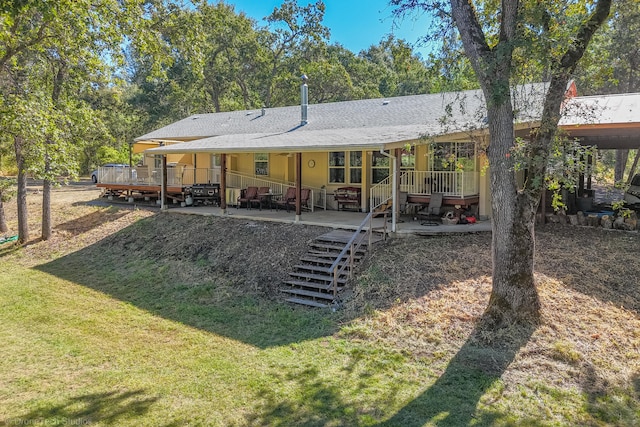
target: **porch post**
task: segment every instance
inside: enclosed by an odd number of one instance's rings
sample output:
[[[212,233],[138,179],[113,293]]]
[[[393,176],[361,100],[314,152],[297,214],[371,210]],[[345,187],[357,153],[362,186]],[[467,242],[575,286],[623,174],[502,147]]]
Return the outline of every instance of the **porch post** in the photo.
[[[394,181],[395,181],[394,185],[396,190],[394,197],[394,212],[398,217],[400,214],[400,181],[401,159],[401,155],[402,149],[399,148],[395,150],[394,172],[396,175]]]
[[[132,141],[128,143],[129,147],[129,182],[130,186],[133,180],[133,171],[132,166],[133,168],[132,159],[133,161],[132,154],[132,149],[133,143]]]
[[[225,152],[220,155],[220,166],[221,170],[220,177],[220,207],[223,215],[227,213],[226,190],[226,163],[227,161]]]
[[[167,199],[167,160],[166,155],[162,155],[161,178],[161,210],[168,210],[167,202],[166,197]]]
[[[388,153],[382,148],[378,151],[383,155],[390,159],[390,162],[392,166],[392,200],[393,204],[392,215],[392,224],[391,231],[395,233],[396,231],[396,224],[397,218],[396,211],[396,207],[398,199],[397,185],[398,181],[398,174],[399,172],[396,166],[396,157]]]
[[[392,178],[392,198],[393,202],[392,219],[392,227],[391,231],[394,233],[396,232],[397,214],[398,192],[398,175],[399,171],[397,167],[396,157],[391,157],[393,167],[392,170],[393,175]]]
[[[302,168],[302,153],[298,152],[295,159],[296,179],[296,209],[295,222],[298,222],[300,220],[301,212],[301,196],[302,178],[301,174]]]

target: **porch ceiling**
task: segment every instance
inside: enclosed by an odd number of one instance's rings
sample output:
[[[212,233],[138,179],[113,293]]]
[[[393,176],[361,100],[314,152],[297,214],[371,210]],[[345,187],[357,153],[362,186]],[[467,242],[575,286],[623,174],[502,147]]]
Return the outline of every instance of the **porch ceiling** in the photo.
[[[636,149],[640,148],[640,128],[633,134],[627,134],[624,132],[596,132],[592,133],[586,132],[569,132],[571,137],[578,138],[581,144],[585,146],[595,146],[600,149]]]

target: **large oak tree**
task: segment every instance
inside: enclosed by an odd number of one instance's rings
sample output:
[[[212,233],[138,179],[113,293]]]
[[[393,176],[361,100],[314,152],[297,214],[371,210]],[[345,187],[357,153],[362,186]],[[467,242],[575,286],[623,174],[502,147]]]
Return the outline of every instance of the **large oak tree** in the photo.
[[[471,62],[486,101],[490,142],[488,149],[492,206],[492,246],[493,274],[492,291],[486,314],[498,326],[514,322],[538,322],[540,305],[534,278],[534,263],[535,241],[534,229],[536,213],[541,196],[550,148],[556,134],[563,101],[568,83],[595,32],[606,20],[610,12],[611,0],[576,1],[488,0],[484,1],[458,0],[443,1],[391,0],[401,14],[416,8],[431,10],[438,17],[455,25],[466,55]],[[548,84],[542,109],[540,126],[531,134],[526,147],[527,178],[523,185],[518,185],[515,172],[515,158],[512,154],[516,143],[514,123],[514,111],[511,88],[529,67],[547,72]]]

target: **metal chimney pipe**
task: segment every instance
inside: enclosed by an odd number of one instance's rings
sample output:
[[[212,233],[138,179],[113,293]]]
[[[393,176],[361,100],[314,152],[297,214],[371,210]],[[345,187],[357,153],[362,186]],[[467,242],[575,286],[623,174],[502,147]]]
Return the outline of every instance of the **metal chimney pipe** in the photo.
[[[302,81],[301,90],[301,125],[303,126],[308,123],[307,117],[308,103],[308,89],[307,82],[308,78],[304,73],[301,77]]]

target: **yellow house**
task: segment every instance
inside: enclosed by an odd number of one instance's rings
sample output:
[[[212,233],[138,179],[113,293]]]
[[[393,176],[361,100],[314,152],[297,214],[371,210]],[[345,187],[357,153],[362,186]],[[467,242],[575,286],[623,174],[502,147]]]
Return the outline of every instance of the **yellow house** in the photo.
[[[193,184],[215,184],[223,189],[222,207],[236,203],[241,189],[250,186],[269,187],[276,195],[285,192],[287,187],[308,188],[311,192],[310,208],[359,210],[365,212],[396,204],[394,212],[415,205],[428,203],[433,193],[442,194],[444,206],[469,208],[482,217],[490,217],[490,198],[486,157],[484,151],[488,145],[484,99],[480,91],[433,94],[305,105],[307,86],[302,84],[302,104],[297,106],[193,115],[135,139],[133,152],[144,153],[145,176],[157,184],[163,164],[169,165],[163,174],[168,186],[178,192]],[[513,96],[516,132],[524,137],[537,126],[546,84],[532,84],[518,87]],[[629,107],[619,104],[602,120],[588,123],[578,115],[565,120],[563,126],[567,132],[576,134],[588,144],[596,138],[608,135],[610,140],[623,127],[638,130],[638,119],[632,119],[633,125],[616,125],[617,110]],[[358,202],[340,206],[334,194],[345,186],[359,192]],[[567,93],[575,95],[575,87],[572,83]],[[599,98],[611,100],[612,96]]]
[[[224,160],[226,168],[226,188],[239,189],[250,185],[263,186],[296,186],[299,178],[302,186],[312,190],[314,207],[333,209],[342,208],[332,195],[339,189],[349,187],[360,192],[359,203],[348,207],[366,212],[396,199],[402,205],[428,203],[432,193],[442,193],[444,205],[468,207],[480,215],[489,216],[488,186],[481,171],[486,168],[483,151],[485,141],[484,102],[479,91],[463,92],[353,101],[195,115],[137,138],[134,147],[137,152],[145,152],[145,163],[160,167],[160,156],[166,156],[166,162],[180,165],[178,170],[189,171],[188,182],[221,182],[221,165]],[[531,93],[539,93],[543,85],[531,85],[526,89]],[[232,191],[225,201],[232,203],[236,194]]]

